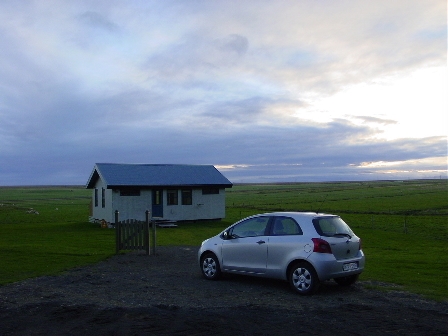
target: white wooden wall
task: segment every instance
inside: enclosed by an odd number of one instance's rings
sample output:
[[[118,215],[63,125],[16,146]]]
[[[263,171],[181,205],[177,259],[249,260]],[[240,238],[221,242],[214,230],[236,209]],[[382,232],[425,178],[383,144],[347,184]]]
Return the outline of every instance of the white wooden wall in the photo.
[[[141,189],[140,196],[120,196],[120,190],[105,189],[105,193],[106,199],[105,208],[102,208],[101,189],[105,187],[99,178],[95,186],[98,190],[98,206],[95,208],[94,189],[92,192],[93,218],[100,220],[104,219],[112,224],[115,220],[115,210],[119,210],[119,220],[134,219],[145,221],[145,210],[152,211],[152,190],[148,189]],[[181,191],[179,188],[178,193],[178,205],[167,205],[167,191],[163,189],[163,218],[167,220],[173,220],[178,221],[187,220],[212,219],[225,218],[225,189],[220,189],[218,194],[202,194],[202,189],[192,189],[192,205],[181,205]]]

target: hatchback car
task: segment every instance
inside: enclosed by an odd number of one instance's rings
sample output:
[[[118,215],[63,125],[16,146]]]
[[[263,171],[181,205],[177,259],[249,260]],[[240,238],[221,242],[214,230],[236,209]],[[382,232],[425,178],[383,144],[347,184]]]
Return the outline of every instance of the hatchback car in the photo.
[[[339,216],[329,214],[297,212],[278,212],[254,215],[243,219],[235,223],[217,235],[202,242],[198,255],[198,259],[203,276],[210,280],[216,280],[224,273],[234,273],[280,279],[289,281],[291,288],[299,294],[306,295],[314,293],[322,281],[333,279],[340,285],[348,286],[356,282],[365,265],[365,257],[361,247],[361,240]]]

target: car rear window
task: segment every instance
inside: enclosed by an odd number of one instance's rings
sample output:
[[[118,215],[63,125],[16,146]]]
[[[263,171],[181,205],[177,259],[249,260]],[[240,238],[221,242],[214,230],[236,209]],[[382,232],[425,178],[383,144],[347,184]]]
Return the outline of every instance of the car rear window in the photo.
[[[313,224],[318,234],[322,236],[326,236],[330,237],[339,234],[349,234],[350,236],[354,235],[353,231],[350,228],[340,217],[334,216],[332,217],[321,217],[313,219]]]

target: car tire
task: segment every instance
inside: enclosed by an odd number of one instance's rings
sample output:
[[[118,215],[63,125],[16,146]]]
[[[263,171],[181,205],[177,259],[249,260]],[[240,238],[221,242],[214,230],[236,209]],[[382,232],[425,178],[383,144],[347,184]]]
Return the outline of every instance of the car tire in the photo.
[[[344,277],[336,278],[334,280],[338,285],[343,286],[349,286],[354,284],[358,279],[359,275],[357,274],[355,275],[348,276]]]
[[[216,280],[220,278],[221,276],[221,272],[219,262],[215,254],[211,253],[205,253],[201,258],[201,265],[200,265],[202,273],[205,278],[209,280]]]
[[[312,265],[306,262],[297,262],[291,267],[288,275],[288,279],[291,287],[295,292],[301,295],[309,295],[313,294],[317,291],[320,282],[316,272]]]

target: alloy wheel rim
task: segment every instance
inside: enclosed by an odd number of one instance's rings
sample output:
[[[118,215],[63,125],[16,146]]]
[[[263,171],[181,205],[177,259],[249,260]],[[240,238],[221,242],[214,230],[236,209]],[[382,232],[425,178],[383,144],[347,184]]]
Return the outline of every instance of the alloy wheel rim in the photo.
[[[307,269],[303,268],[297,268],[293,273],[293,282],[296,289],[301,292],[305,291],[309,289],[312,283],[312,279],[311,274]]]
[[[216,271],[216,266],[215,261],[211,258],[205,258],[203,264],[203,270],[207,277],[213,277]]]

